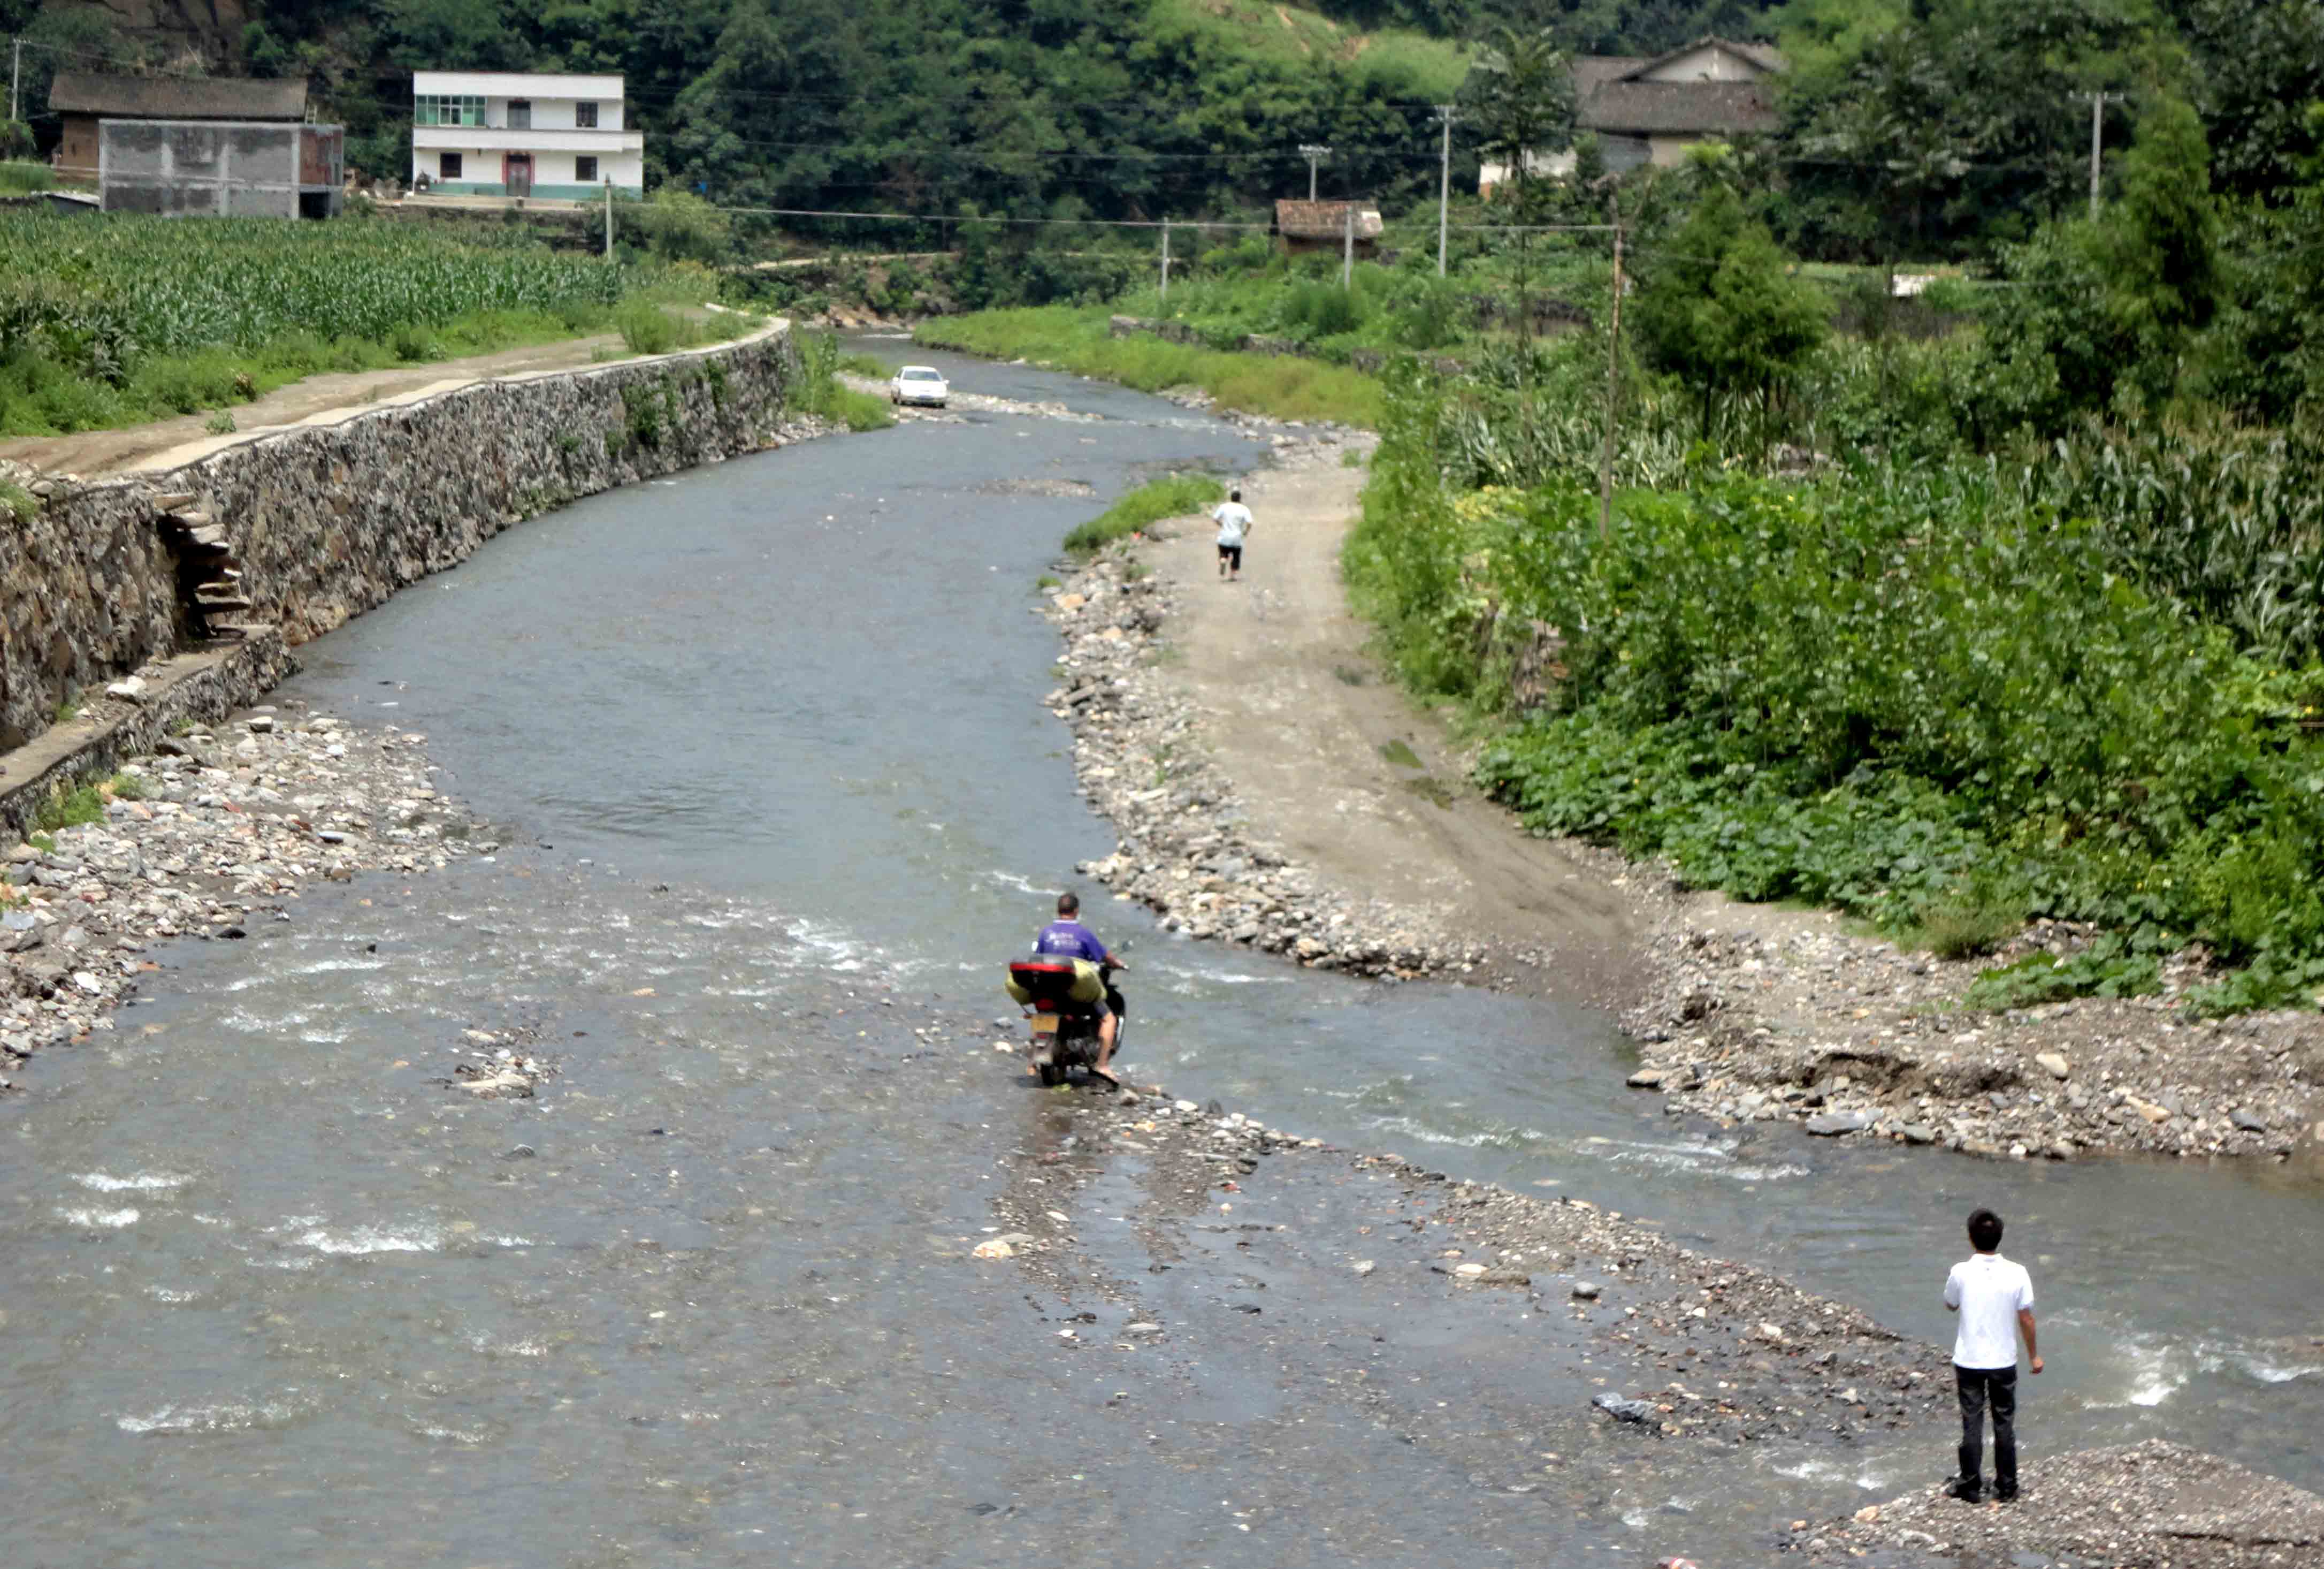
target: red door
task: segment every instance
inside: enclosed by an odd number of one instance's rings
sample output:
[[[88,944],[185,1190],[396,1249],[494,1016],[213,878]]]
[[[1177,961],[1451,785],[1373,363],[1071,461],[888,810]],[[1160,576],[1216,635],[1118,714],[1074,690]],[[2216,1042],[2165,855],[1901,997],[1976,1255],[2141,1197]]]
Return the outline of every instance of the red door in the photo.
[[[529,197],[531,189],[533,170],[532,156],[528,153],[511,153],[503,156],[503,182],[506,192],[512,197]]]

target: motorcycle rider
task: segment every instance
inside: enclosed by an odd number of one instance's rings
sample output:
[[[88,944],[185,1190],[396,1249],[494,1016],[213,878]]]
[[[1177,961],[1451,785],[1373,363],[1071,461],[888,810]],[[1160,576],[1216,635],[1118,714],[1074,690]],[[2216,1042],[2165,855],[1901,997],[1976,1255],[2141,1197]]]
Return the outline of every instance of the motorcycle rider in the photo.
[[[1068,891],[1059,895],[1056,907],[1057,918],[1043,928],[1033,944],[1034,954],[1084,959],[1106,972],[1125,971],[1128,967],[1114,957],[1089,928],[1079,921],[1079,900],[1075,894]],[[1107,1068],[1114,1050],[1124,1001],[1108,975],[1106,981],[1106,1004],[1099,1021],[1100,1054],[1095,1069],[1100,1075],[1111,1079]]]

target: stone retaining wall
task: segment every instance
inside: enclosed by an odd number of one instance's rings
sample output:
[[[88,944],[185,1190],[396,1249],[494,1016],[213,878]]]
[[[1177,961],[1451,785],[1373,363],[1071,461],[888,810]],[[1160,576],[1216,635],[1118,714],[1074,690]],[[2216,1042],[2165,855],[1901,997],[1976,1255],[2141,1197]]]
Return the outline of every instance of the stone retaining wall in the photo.
[[[64,702],[179,650],[189,630],[175,553],[161,533],[159,496],[187,495],[229,535],[252,623],[274,624],[293,646],[332,629],[419,578],[462,561],[501,529],[611,487],[761,448],[773,442],[798,369],[787,322],[732,345],[590,369],[484,382],[320,422],[258,435],[180,467],[78,485],[42,479],[42,504],[18,519],[0,502],[0,750],[18,746],[49,727]]]

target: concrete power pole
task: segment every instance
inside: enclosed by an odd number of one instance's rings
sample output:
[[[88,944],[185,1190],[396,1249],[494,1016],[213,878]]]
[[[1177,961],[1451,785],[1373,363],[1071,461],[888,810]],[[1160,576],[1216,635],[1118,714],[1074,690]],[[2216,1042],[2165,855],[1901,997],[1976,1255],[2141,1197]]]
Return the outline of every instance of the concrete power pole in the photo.
[[[1352,199],[1343,204],[1343,290],[1352,291],[1352,268],[1356,204]]]
[[[1321,161],[1331,155],[1333,149],[1329,145],[1316,144],[1302,144],[1297,151],[1308,161],[1310,172],[1310,185],[1308,199],[1312,202],[1317,198],[1317,169]]]
[[[2091,100],[2091,114],[2089,187],[2089,216],[2094,220],[2099,216],[2104,104],[2121,100],[2123,94],[2093,91],[2086,95]]]
[[[1443,104],[1436,106],[1434,112],[1441,123],[1442,135],[1440,156],[1440,193],[1438,273],[1441,279],[1446,275],[1447,233],[1448,227],[1450,129],[1455,116],[1453,105]]]
[[[21,75],[22,37],[13,39],[11,82],[9,106],[9,119],[13,122],[20,120],[19,106],[19,85]]]
[[[1609,337],[1609,371],[1606,420],[1600,466],[1600,540],[1610,536],[1613,463],[1617,444],[1619,380],[1620,313],[1624,288],[1623,267],[1623,234],[1619,216],[1618,187],[1609,192],[1610,217],[1613,227],[1613,282]]]
[[[1160,272],[1158,289],[1158,297],[1167,300],[1171,263],[1170,243],[1170,221],[1166,217],[1161,225]]]
[[[609,175],[604,180],[604,259],[609,264],[614,260],[614,228],[613,201],[613,185]]]

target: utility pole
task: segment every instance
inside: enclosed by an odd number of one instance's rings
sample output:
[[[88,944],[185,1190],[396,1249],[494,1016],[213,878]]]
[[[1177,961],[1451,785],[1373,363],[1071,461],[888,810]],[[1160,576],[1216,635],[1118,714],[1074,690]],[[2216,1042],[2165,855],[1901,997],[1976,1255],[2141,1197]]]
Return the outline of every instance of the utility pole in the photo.
[[[1333,147],[1323,144],[1301,144],[1298,151],[1308,161],[1310,171],[1310,185],[1308,199],[1312,202],[1317,198],[1317,169],[1321,161],[1332,154]]]
[[[1623,290],[1623,232],[1619,219],[1618,186],[1609,194],[1613,235],[1613,288],[1610,318],[1607,408],[1600,467],[1600,542],[1610,537],[1610,529],[1613,465],[1617,443],[1619,380],[1620,318]]]
[[[1438,273],[1441,279],[1446,275],[1447,231],[1448,226],[1450,128],[1454,118],[1454,106],[1449,103],[1435,106],[1434,113],[1443,125],[1440,158],[1440,194]]]
[[[1343,290],[1351,291],[1354,229],[1356,203],[1351,199],[1343,205]]]
[[[19,85],[21,75],[22,38],[18,36],[13,39],[9,119],[13,122],[20,121],[19,106]]]
[[[2104,103],[2121,100],[2123,94],[2093,91],[2087,94],[2091,102],[2089,192],[2089,208],[2090,219],[2095,220],[2099,217],[2103,123],[2102,115]]]
[[[609,264],[614,260],[614,229],[613,202],[613,187],[610,175],[604,180],[604,259]]]
[[[1167,300],[1171,263],[1170,247],[1170,221],[1166,217],[1161,224],[1161,249],[1159,291],[1160,297]]]

